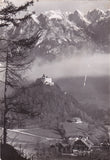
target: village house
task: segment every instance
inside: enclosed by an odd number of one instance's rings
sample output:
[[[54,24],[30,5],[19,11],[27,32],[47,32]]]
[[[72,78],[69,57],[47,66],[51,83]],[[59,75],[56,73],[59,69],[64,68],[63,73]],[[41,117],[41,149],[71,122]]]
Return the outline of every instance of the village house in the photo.
[[[71,143],[73,143],[72,148],[73,146],[73,152],[75,150],[88,151],[92,149],[93,145],[93,144],[89,139],[88,137],[78,137],[76,138],[75,138],[73,142]],[[71,139],[71,138],[70,137],[70,139]]]
[[[74,117],[74,118],[68,120],[62,123],[63,127],[65,131],[65,137],[62,141],[57,144],[59,152],[64,155],[66,154],[67,156],[67,154],[71,155],[71,154],[76,156],[78,155],[82,155],[89,154],[93,149],[94,144],[92,142],[88,137],[88,133],[85,132],[88,130],[88,123],[81,120],[82,119],[78,117]]]
[[[57,144],[57,145],[59,152],[63,155],[68,154],[72,155],[71,154],[75,156],[89,154],[91,152],[94,145],[89,139],[88,137],[73,137],[75,138],[70,137],[70,138],[67,139],[69,140],[65,139],[61,142]]]

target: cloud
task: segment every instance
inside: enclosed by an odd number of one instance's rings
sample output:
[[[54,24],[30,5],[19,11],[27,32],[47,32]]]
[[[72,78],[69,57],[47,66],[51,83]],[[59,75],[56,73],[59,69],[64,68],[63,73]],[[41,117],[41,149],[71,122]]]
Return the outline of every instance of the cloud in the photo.
[[[110,58],[110,55],[104,54],[94,54],[96,55],[91,55],[75,56],[75,55],[69,58],[66,58],[66,57],[61,60],[57,61],[57,60],[53,62],[47,62],[43,61],[40,59],[36,59],[33,64],[31,69],[30,69],[26,75],[27,76],[29,80],[36,80],[37,78],[42,76],[42,74],[45,74],[49,76],[54,78],[71,77],[89,76],[95,77],[100,76],[105,76],[109,75],[110,77],[110,66],[109,62]]]

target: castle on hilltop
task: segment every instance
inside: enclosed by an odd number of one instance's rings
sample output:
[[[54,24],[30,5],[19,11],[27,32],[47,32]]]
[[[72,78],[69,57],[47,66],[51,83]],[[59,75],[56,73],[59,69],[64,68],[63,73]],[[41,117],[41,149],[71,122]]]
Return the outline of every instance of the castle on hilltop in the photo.
[[[54,86],[54,82],[53,82],[52,78],[49,77],[44,74],[43,75],[41,78],[42,83],[46,85],[53,86]]]

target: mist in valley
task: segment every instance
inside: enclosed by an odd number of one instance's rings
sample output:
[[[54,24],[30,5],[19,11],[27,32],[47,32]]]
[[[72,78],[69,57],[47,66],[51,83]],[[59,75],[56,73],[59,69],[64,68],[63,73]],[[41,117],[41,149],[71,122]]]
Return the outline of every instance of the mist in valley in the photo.
[[[55,60],[51,62],[43,60],[44,59],[36,58],[36,59],[33,63],[30,69],[27,73],[28,80],[36,80],[36,78],[38,78],[42,76],[42,74],[46,74],[46,75],[56,79],[60,78],[75,77],[87,76],[92,77],[110,76],[110,65],[109,61],[110,59],[110,55],[108,54],[92,54],[94,55],[88,54],[84,54],[82,55],[75,55],[68,57],[63,57],[63,58],[59,60]]]

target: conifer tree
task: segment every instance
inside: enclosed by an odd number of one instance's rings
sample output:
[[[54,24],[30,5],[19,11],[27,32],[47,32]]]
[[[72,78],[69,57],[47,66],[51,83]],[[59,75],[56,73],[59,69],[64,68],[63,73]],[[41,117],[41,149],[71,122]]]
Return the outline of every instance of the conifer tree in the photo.
[[[0,73],[4,75],[4,78],[2,82],[4,83],[4,91],[3,102],[4,106],[3,113],[4,113],[3,118],[3,144],[6,144],[7,142],[7,128],[8,112],[13,108],[9,106],[8,101],[8,89],[9,87],[14,88],[19,87],[19,86],[22,81],[22,76],[21,76],[23,72],[24,71],[28,68],[32,61],[31,54],[31,49],[38,41],[41,35],[41,32],[39,31],[35,32],[37,33],[27,38],[26,37],[22,38],[23,37],[19,38],[16,36],[9,36],[9,32],[11,28],[15,29],[20,26],[19,25],[19,24],[27,20],[31,17],[31,14],[30,14],[26,12],[28,7],[31,5],[33,5],[33,1],[28,2],[20,6],[16,6],[12,3],[7,1],[6,3],[5,1],[5,7],[0,10],[0,31],[2,31],[0,39]],[[23,15],[24,16],[19,16],[19,14]],[[23,14],[20,13],[22,12]]]

